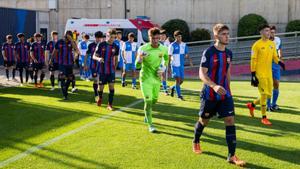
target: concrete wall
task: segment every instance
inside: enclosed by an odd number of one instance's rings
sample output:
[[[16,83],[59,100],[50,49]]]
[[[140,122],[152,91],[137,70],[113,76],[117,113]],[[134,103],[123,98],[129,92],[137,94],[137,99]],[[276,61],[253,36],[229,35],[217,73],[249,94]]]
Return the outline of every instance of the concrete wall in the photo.
[[[179,18],[187,21],[191,30],[198,28],[206,28],[210,30],[215,23],[222,22],[227,24],[231,27],[233,36],[236,35],[238,21],[240,17],[250,13],[255,13],[261,15],[266,18],[269,23],[276,24],[279,29],[279,32],[283,32],[287,23],[289,20],[300,19],[300,0],[127,0],[127,8],[131,11],[127,13],[128,18],[134,18],[139,15],[143,15],[150,16],[153,21],[161,25],[170,19]],[[125,18],[124,9],[125,0],[58,0],[58,11],[50,11],[48,8],[48,0],[0,0],[0,7],[21,8],[43,11],[47,11],[49,16],[48,20],[49,24],[49,29],[53,29],[58,30],[61,34],[64,30],[65,24],[67,19],[72,17],[85,18]],[[40,21],[44,23],[47,19]]]

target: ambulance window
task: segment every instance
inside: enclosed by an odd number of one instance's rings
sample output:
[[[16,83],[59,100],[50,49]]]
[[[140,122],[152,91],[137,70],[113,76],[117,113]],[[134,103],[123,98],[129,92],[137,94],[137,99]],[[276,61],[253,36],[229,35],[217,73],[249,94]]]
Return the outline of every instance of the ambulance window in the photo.
[[[137,37],[137,29],[120,29],[118,30],[122,31],[122,39],[123,41],[127,41],[128,39],[128,37],[127,37],[130,32],[131,34],[131,32],[135,34],[135,37]],[[137,41],[137,38],[135,38],[135,41]]]
[[[143,29],[141,31],[143,40],[145,41],[143,42],[149,42],[148,33],[148,29]]]

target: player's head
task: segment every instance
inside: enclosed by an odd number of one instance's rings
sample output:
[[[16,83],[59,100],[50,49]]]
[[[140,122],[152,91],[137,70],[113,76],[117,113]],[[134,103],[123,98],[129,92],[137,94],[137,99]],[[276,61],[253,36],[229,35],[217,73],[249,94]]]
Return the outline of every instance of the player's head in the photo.
[[[23,42],[25,39],[25,35],[22,33],[18,33],[17,36],[20,42],[21,40]]]
[[[84,34],[82,39],[85,41],[88,41],[90,39],[89,35],[85,34]]]
[[[182,32],[180,30],[176,30],[174,33],[174,35],[175,41],[180,42],[182,42]]]
[[[165,41],[167,38],[167,34],[166,30],[162,29],[161,31],[160,29],[160,39],[161,41]]]
[[[128,40],[131,42],[133,42],[135,38],[135,37],[134,33],[130,32],[128,35]]]
[[[268,24],[264,24],[260,26],[259,25],[259,30],[262,37],[262,38],[266,39],[270,39],[270,26]]]
[[[58,32],[56,31],[52,31],[51,34],[52,39],[56,41],[57,41],[58,37]]]
[[[98,31],[96,32],[94,33],[96,34],[94,34],[96,42],[100,42],[103,41],[104,36],[103,33],[104,32]]]
[[[13,36],[9,34],[9,35],[6,36],[6,39],[7,43],[12,43],[13,37]]]
[[[276,28],[273,24],[273,26],[270,26],[270,40],[274,40],[276,32]]]
[[[35,39],[37,42],[41,42],[42,38],[42,35],[39,33],[35,33],[34,35]]]
[[[213,32],[214,38],[216,42],[224,45],[228,45],[229,41],[229,27],[226,25],[220,23],[216,24],[213,28]]]
[[[117,35],[117,39],[121,40],[122,38],[122,31],[118,30],[116,31]]]
[[[156,27],[154,27],[148,30],[148,34],[151,45],[155,47],[159,46],[160,33],[160,29]]]
[[[116,38],[117,34],[115,29],[109,29],[106,34],[107,37],[107,41],[111,43],[113,43],[113,42]]]
[[[72,39],[73,35],[73,34],[71,30],[67,30],[65,33],[64,38],[67,39],[69,39],[66,37],[70,36]]]

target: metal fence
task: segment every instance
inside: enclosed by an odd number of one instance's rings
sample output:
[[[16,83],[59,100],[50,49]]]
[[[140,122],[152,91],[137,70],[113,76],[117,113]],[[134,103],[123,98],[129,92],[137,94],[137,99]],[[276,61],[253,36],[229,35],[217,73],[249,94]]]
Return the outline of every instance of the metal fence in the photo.
[[[241,37],[234,38],[230,38],[230,42],[227,48],[233,51],[233,62],[235,63],[239,63],[248,62],[250,59],[251,52],[251,48],[254,42],[260,38],[261,37],[259,35],[255,36]],[[286,59],[298,57],[300,58],[300,32],[292,32],[288,33],[280,33],[275,35],[281,38],[282,44],[283,57]],[[203,41],[191,42],[187,43],[189,47],[189,54],[193,61],[194,65],[199,65],[200,61],[203,51],[214,43],[213,39],[208,41]]]

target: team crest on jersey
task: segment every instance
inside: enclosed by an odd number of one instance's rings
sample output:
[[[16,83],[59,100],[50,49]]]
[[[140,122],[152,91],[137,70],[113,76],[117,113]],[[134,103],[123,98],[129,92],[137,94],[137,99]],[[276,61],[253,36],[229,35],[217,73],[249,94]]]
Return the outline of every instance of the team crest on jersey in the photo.
[[[203,56],[201,60],[201,63],[205,63],[207,60],[205,56]]]
[[[273,47],[274,46],[270,45],[270,49],[273,49]]]
[[[159,53],[159,57],[162,58],[163,54],[161,53]]]

